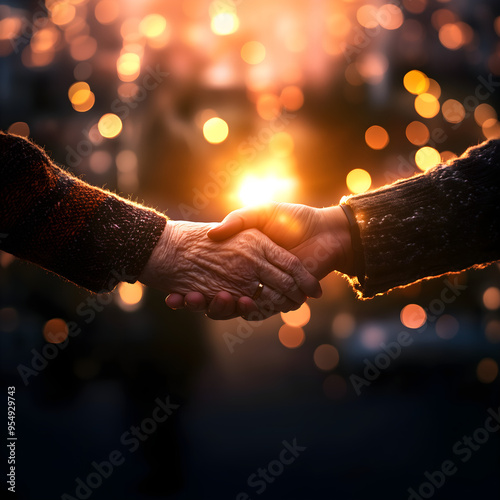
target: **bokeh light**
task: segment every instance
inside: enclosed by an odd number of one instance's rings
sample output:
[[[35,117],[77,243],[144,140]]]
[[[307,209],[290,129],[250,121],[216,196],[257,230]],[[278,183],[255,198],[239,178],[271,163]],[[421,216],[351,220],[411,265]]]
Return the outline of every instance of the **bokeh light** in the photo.
[[[441,162],[441,155],[436,149],[429,146],[424,146],[418,150],[415,154],[415,162],[419,169],[423,171],[426,171],[435,166]]]
[[[249,64],[253,65],[261,63],[265,58],[266,54],[266,50],[264,45],[257,41],[251,41],[244,44],[241,50],[241,56],[244,61]]]
[[[332,331],[333,335],[337,338],[347,338],[354,332],[356,325],[356,321],[353,315],[349,313],[339,313],[334,317],[332,324]]]
[[[429,130],[426,125],[421,122],[417,121],[412,121],[406,128],[406,136],[409,141],[413,144],[418,146],[422,146],[428,142],[430,138],[430,134]]]
[[[96,5],[94,10],[95,16],[98,22],[104,25],[110,24],[115,21],[118,17],[120,13],[120,6],[118,0],[100,0]]]
[[[382,127],[377,125],[373,125],[366,130],[365,135],[365,140],[367,145],[371,148],[375,150],[380,150],[385,148],[389,142],[389,136],[386,130]]]
[[[213,32],[217,35],[223,36],[230,35],[234,33],[238,30],[240,23],[239,19],[236,13],[232,12],[221,12],[212,17],[211,24],[211,28]]]
[[[329,371],[334,369],[338,365],[339,359],[339,353],[337,349],[332,345],[328,344],[322,344],[315,349],[313,356],[314,362],[317,368],[323,371]]]
[[[98,129],[100,134],[105,138],[113,138],[119,135],[122,130],[123,125],[121,119],[115,114],[111,113],[107,113],[101,117],[98,123]]]
[[[15,122],[11,124],[7,130],[8,133],[17,135],[25,137],[29,137],[30,131],[30,129],[27,123],[20,121],[19,122]]]
[[[459,123],[463,121],[466,115],[465,107],[458,101],[454,99],[449,99],[443,103],[442,108],[442,112],[444,119],[450,123]]]
[[[443,339],[448,340],[454,337],[458,333],[459,329],[459,323],[457,319],[453,316],[448,314],[442,314],[437,320],[435,325],[435,329],[437,336]]]
[[[204,137],[209,143],[214,144],[219,144],[226,140],[228,136],[229,132],[229,128],[227,123],[222,119],[218,117],[214,117],[209,119],[204,123],[203,128],[203,133]]]
[[[437,98],[431,94],[427,93],[423,93],[416,96],[414,104],[415,109],[419,115],[425,118],[432,118],[438,114],[440,110],[440,106],[439,102]]]
[[[132,312],[136,310],[140,307],[144,292],[142,284],[139,282],[132,283],[122,282],[117,285],[117,293],[116,297],[118,306],[125,311]]]
[[[488,340],[493,343],[497,343],[500,342],[500,320],[496,320],[495,319],[488,321],[488,322],[485,327],[485,335]]]
[[[63,319],[58,318],[54,318],[46,322],[43,328],[43,337],[47,342],[56,344],[64,342],[68,336],[68,327],[66,323]]]
[[[303,327],[309,322],[311,315],[310,309],[307,303],[303,303],[297,310],[284,313],[281,313],[281,317],[285,324],[294,327]]]
[[[417,329],[421,327],[426,323],[427,319],[427,315],[424,309],[420,306],[416,304],[408,304],[401,310],[400,317],[401,322],[406,328],[413,329]]]
[[[369,173],[363,169],[356,168],[349,172],[346,178],[346,183],[347,187],[351,193],[356,194],[362,193],[366,191],[370,188],[371,184],[371,177]]]
[[[368,325],[363,328],[360,334],[360,339],[361,343],[365,348],[373,350],[380,348],[381,344],[387,341],[387,334],[385,330],[378,326],[374,325]]]
[[[496,123],[498,117],[495,109],[490,105],[486,103],[482,103],[477,106],[474,111],[474,118],[476,122],[479,126],[483,126],[483,124],[487,124],[489,120],[493,121],[489,123]]]
[[[279,339],[282,345],[288,348],[292,349],[300,347],[304,343],[305,339],[305,335],[304,330],[300,327],[294,327],[286,324],[282,325],[279,331]]]
[[[500,289],[493,286],[486,289],[483,294],[483,303],[485,307],[490,310],[496,310],[500,308]]]
[[[408,92],[417,95],[427,92],[429,85],[429,80],[427,76],[422,72],[418,70],[412,70],[405,74],[403,81],[404,86]]]
[[[164,33],[167,27],[167,22],[164,16],[157,14],[149,14],[143,18],[139,25],[139,29],[142,34],[148,38],[154,38],[159,36]]]
[[[120,56],[117,61],[117,70],[118,76],[122,81],[126,82],[130,82],[136,80],[140,73],[141,61],[139,55],[134,53],[125,53]]]
[[[399,7],[394,4],[389,3],[381,6],[378,10],[377,14],[377,18],[381,27],[388,30],[395,30],[401,27],[403,23],[404,19],[403,13]]]
[[[280,95],[280,102],[287,110],[292,111],[296,111],[302,107],[304,103],[304,95],[302,91],[298,86],[291,85],[284,88],[283,89]]]
[[[486,384],[491,383],[497,378],[498,374],[498,365],[496,361],[491,358],[483,358],[478,364],[476,370],[477,377],[479,381]]]
[[[273,155],[277,157],[282,158],[287,157],[291,155],[294,149],[294,141],[292,137],[289,133],[285,132],[278,132],[277,134],[273,135],[269,143],[269,148]]]

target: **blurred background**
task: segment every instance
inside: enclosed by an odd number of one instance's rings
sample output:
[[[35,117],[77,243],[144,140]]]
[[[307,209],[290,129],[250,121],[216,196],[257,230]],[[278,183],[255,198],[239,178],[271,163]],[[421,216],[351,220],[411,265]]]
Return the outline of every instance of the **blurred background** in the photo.
[[[483,432],[489,409],[499,412],[500,265],[421,283],[360,303],[344,279],[334,273],[323,281],[324,298],[256,325],[239,320],[213,322],[200,315],[166,310],[161,293],[137,285],[121,284],[111,296],[96,296],[0,251],[0,346],[2,390],[16,386],[17,497],[24,499],[84,498],[101,499],[303,499],[497,498],[500,493],[499,433]],[[176,1],[90,0],[0,1],[0,129],[29,137],[46,148],[56,162],[88,182],[164,211],[173,219],[220,221],[231,209],[272,199],[328,207],[344,195],[363,192],[425,170],[486,139],[500,137],[497,111],[500,100],[500,6],[494,0],[405,0],[398,2],[347,0],[184,0]],[[440,469],[446,459],[456,463],[455,473],[433,484],[426,475]],[[124,459],[110,474],[99,474],[93,463],[102,464],[115,451]],[[151,420],[168,396],[177,407],[164,423]],[[282,451],[297,444],[293,463]],[[134,427],[137,433],[137,446],[129,444]]]

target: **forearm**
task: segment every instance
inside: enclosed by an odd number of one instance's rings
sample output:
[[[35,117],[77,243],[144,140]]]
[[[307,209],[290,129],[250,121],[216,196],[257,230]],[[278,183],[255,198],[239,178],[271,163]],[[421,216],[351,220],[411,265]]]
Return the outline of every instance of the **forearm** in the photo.
[[[359,227],[363,249],[365,266],[364,276],[359,276],[357,287],[363,297],[369,297],[395,287],[411,283],[420,279],[463,270],[472,266],[486,264],[500,259],[500,141],[491,141],[468,151],[460,158],[447,165],[440,165],[421,175],[404,180],[371,192],[349,198],[346,202],[353,210]]]
[[[0,233],[7,235],[3,238],[1,249],[48,269],[83,287],[95,292],[112,289],[119,280],[134,282],[141,272],[160,237],[166,222],[166,217],[159,213],[82,182],[54,165],[44,151],[25,139],[0,133]]]

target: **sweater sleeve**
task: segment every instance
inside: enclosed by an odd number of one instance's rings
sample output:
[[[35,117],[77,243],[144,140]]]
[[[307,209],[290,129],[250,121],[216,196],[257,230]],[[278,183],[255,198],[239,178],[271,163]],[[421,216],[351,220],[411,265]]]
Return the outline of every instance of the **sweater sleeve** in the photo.
[[[0,132],[0,249],[41,266],[93,292],[110,291],[120,281],[135,282],[162,233],[167,219],[164,215],[87,184],[64,171],[55,165],[41,148],[21,137]]]
[[[425,173],[364,194],[350,197],[345,201],[353,210],[359,227],[365,260],[365,276],[359,276],[356,285],[361,297],[368,298],[396,287],[409,284],[419,280],[490,263],[500,259],[500,140],[491,140],[466,151],[463,156],[447,163],[436,166]]]

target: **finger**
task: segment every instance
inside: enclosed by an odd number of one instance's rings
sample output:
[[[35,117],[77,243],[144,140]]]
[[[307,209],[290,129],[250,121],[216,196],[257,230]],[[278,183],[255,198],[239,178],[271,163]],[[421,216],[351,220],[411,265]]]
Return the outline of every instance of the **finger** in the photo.
[[[184,307],[184,296],[181,294],[176,293],[172,293],[165,298],[165,302],[168,307],[174,310],[179,309],[183,309]]]
[[[252,207],[247,207],[236,210],[227,215],[221,223],[208,231],[207,233],[208,237],[215,241],[220,241],[228,238],[244,230],[252,228],[261,228],[266,222],[269,214],[273,208],[274,204],[270,203],[270,204]]]
[[[237,311],[239,315],[244,318],[248,318],[248,315],[259,314],[259,309],[255,301],[249,297],[243,296],[238,299],[237,306]]]
[[[266,262],[261,264],[261,270],[259,270],[259,276],[261,276],[261,280],[267,289],[274,289],[294,303],[302,304],[307,299],[307,295],[301,290],[299,288],[296,282],[292,276],[286,272]]]
[[[203,294],[199,292],[188,292],[184,298],[184,304],[185,308],[191,311],[196,312],[202,312],[206,311],[207,307],[207,302]]]
[[[207,316],[212,319],[216,319],[221,320],[236,316],[236,301],[230,293],[223,291],[216,293],[214,298],[211,302],[208,309]]]
[[[289,252],[276,245],[268,245],[264,247],[265,256],[268,262],[279,268],[287,275],[293,279],[295,285],[290,288],[299,290],[308,297],[320,298],[322,294],[321,286],[319,282],[312,274],[307,271],[298,258]],[[293,297],[299,297],[292,292],[288,292],[278,286],[272,286],[277,290],[281,290],[291,299],[301,303],[306,299],[301,301]],[[289,280],[284,279],[289,287]]]
[[[259,321],[270,317],[280,312],[286,312],[296,309],[301,306],[292,301],[282,294],[267,287],[265,287],[260,298],[256,301],[255,301],[248,297],[241,297],[238,301],[237,308],[240,315],[245,319],[249,321]]]

